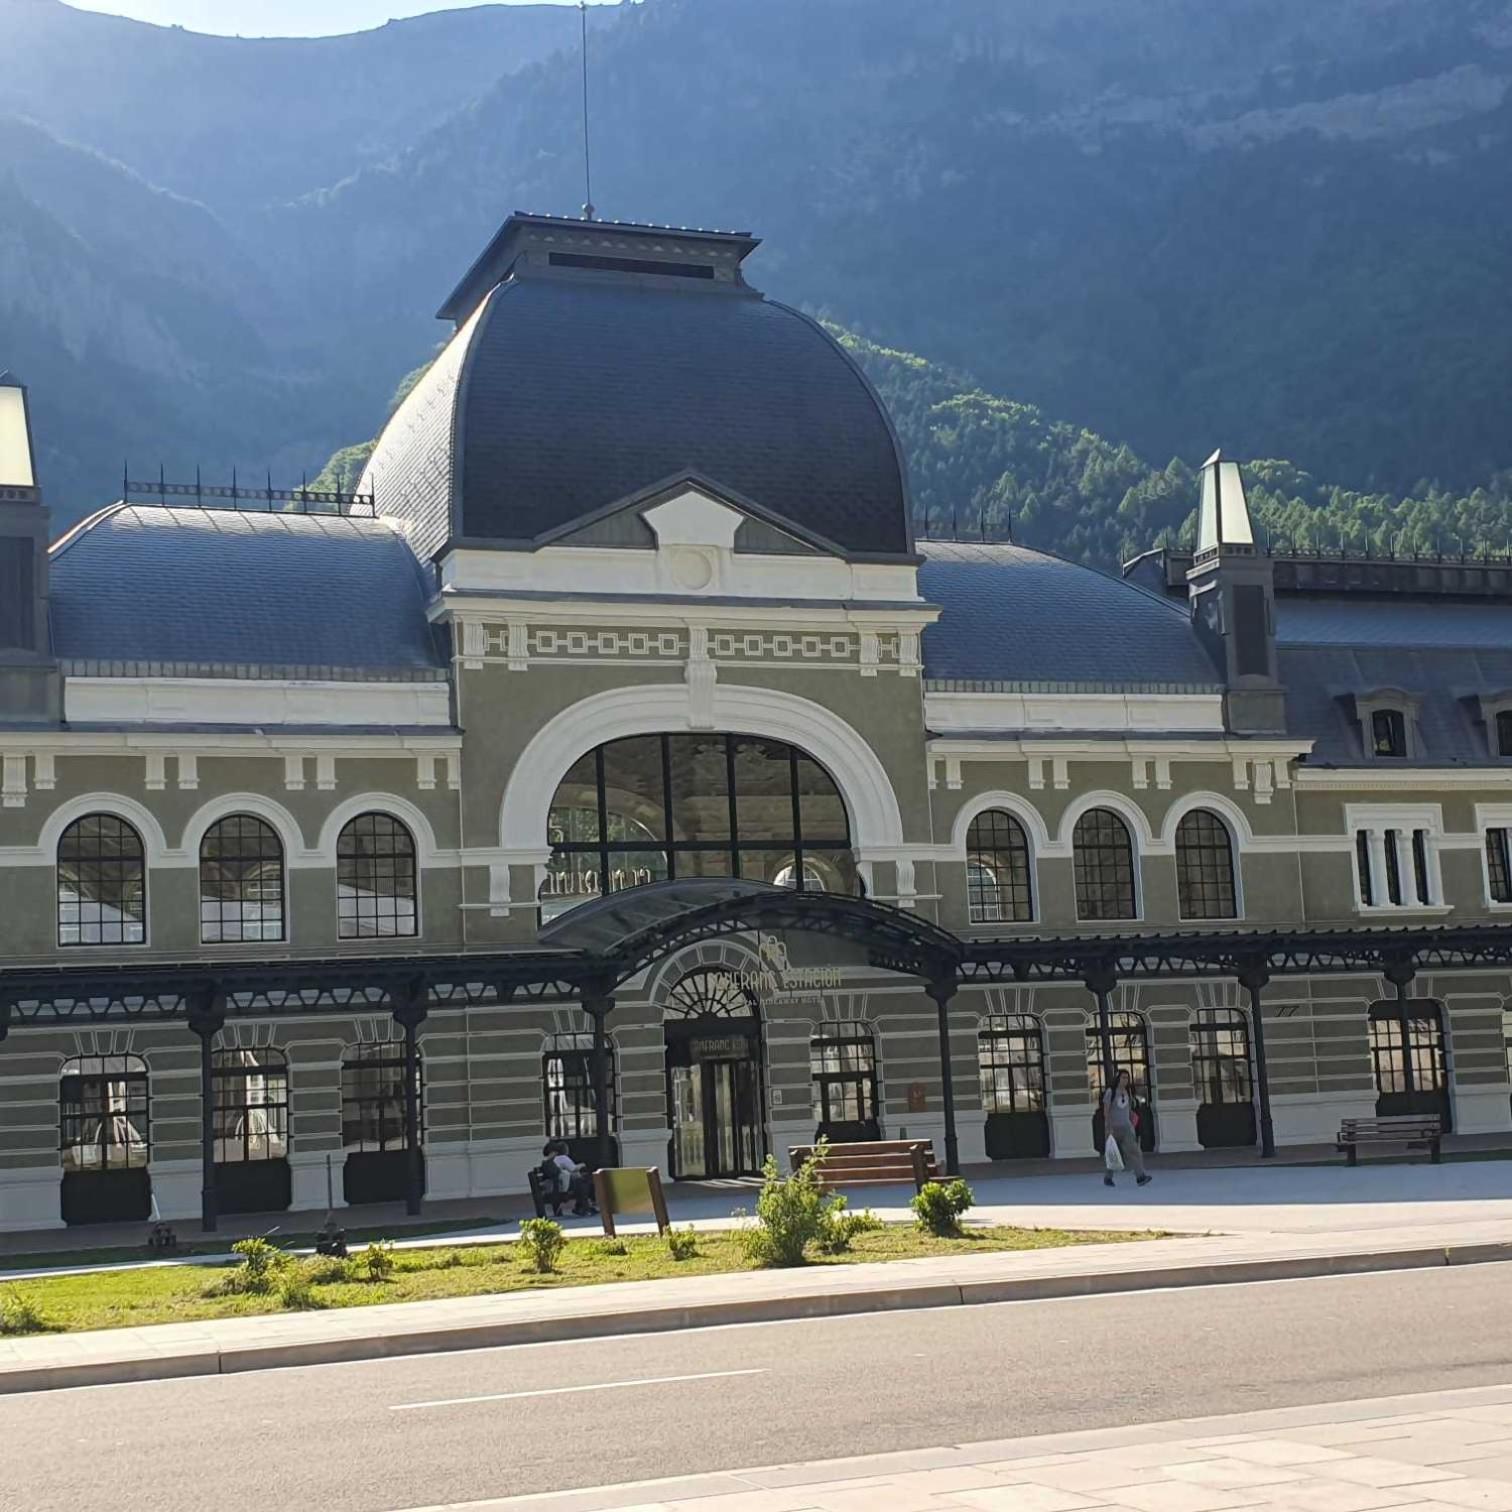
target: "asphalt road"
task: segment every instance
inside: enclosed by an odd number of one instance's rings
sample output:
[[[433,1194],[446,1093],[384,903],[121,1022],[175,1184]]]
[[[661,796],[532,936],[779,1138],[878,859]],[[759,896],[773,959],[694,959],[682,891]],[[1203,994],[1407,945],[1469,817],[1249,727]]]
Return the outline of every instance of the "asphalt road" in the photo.
[[[15,1512],[106,1506],[115,1512],[298,1507],[374,1512],[745,1466],[1512,1381],[1512,1264],[761,1325],[0,1398],[0,1510]]]

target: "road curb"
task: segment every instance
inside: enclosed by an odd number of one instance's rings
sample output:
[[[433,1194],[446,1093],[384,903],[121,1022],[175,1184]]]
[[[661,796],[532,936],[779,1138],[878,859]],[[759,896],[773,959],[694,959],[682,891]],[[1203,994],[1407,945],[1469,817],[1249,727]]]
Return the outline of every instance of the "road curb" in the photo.
[[[1218,1261],[1082,1274],[942,1283],[931,1282],[705,1303],[677,1303],[630,1312],[579,1313],[552,1318],[502,1320],[384,1334],[190,1348],[178,1352],[40,1366],[0,1367],[0,1395],[383,1359],[444,1352],[582,1340],[615,1335],[859,1315],[876,1312],[1111,1295],[1137,1291],[1310,1278],[1512,1261],[1512,1241],[1457,1245],[1434,1245],[1375,1252]]]

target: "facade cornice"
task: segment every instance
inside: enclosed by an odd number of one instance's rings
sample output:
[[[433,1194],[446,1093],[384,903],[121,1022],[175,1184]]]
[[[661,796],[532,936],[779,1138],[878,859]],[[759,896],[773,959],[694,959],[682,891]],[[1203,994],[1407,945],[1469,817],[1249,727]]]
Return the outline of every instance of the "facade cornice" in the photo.
[[[1389,770],[1374,768],[1317,768],[1301,765],[1294,771],[1294,782],[1298,789],[1419,792],[1452,789],[1512,790],[1512,766],[1465,768],[1396,768]]]

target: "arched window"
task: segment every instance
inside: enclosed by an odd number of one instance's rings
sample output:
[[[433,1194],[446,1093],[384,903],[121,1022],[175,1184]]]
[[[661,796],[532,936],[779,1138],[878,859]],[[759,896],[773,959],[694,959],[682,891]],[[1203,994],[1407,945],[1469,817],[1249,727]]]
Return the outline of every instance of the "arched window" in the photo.
[[[418,932],[416,851],[412,834],[402,822],[383,812],[370,812],[356,816],[341,829],[337,844],[338,925],[340,938],[358,938],[415,936]]]
[[[84,815],[64,829],[57,848],[56,892],[58,939],[59,946],[144,943],[146,935],[146,871],[144,850],[140,835],[130,823],[110,813]]]
[[[1180,916],[1184,919],[1228,919],[1238,917],[1232,842],[1227,826],[1215,813],[1206,809],[1195,809],[1184,815],[1177,825],[1175,841]]]
[[[546,918],[592,897],[674,877],[735,876],[816,890],[855,893],[858,886],[845,806],[833,778],[811,757],[783,742],[738,735],[680,733],[631,737],[606,743],[575,761],[557,788],[547,821],[554,854],[540,894]]]
[[[348,1204],[388,1201],[406,1195],[409,1122],[406,1092],[406,1049],[402,1039],[355,1044],[344,1053],[341,1066],[342,1141],[346,1154],[343,1170],[343,1191]],[[416,1142],[424,1138],[423,1065],[417,1053],[413,1083],[417,1113]]]
[[[1030,854],[1027,836],[1019,820],[1005,810],[990,809],[974,817],[967,833],[967,865],[969,918],[971,923],[1026,922],[1034,918]]]
[[[990,1159],[1031,1158],[1049,1155],[1049,1125],[1046,1106],[1046,1072],[1044,1046],[1039,1021],[1028,1015],[995,1015],[984,1021],[978,1036],[978,1060],[982,1105],[986,1121],[986,1151]]]
[[[217,821],[205,832],[200,851],[201,940],[205,943],[282,940],[284,936],[284,864],[282,844],[270,824],[251,814],[235,814]]]
[[[1078,918],[1083,921],[1132,919],[1137,917],[1137,908],[1133,848],[1128,828],[1121,817],[1108,808],[1091,808],[1077,819],[1073,835],[1075,885]]]

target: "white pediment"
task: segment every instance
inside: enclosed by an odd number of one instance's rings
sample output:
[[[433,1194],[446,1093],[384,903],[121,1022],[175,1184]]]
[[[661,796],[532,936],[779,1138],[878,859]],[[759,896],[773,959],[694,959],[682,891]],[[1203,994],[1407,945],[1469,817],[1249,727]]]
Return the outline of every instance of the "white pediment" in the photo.
[[[746,515],[692,486],[684,491],[644,512],[642,518],[655,534],[659,549],[678,547],[703,547],[729,551],[734,549],[736,534]]]

